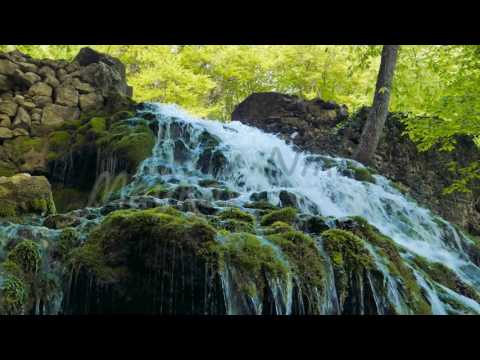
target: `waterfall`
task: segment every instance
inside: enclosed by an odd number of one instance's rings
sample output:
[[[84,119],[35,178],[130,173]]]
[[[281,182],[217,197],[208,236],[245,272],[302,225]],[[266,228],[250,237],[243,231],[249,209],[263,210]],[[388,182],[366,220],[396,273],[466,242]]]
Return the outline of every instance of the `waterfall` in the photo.
[[[480,269],[467,250],[474,244],[466,234],[404,195],[387,179],[379,175],[373,175],[373,181],[360,181],[351,176],[352,169],[367,170],[364,166],[352,160],[303,152],[274,135],[236,121],[225,123],[192,117],[176,106],[152,103],[144,106],[137,115],[144,113],[154,114],[158,127],[158,136],[152,155],[141,163],[131,182],[120,190],[117,199],[132,202],[135,198],[146,194],[145,190],[165,185],[180,192],[189,187],[185,199],[197,199],[211,202],[214,207],[234,206],[251,213],[247,203],[260,194],[272,204],[283,203],[288,192],[302,213],[323,216],[330,227],[336,227],[336,220],[356,216],[364,218],[399,247],[401,259],[428,303],[433,314],[449,314],[453,313],[480,314],[480,293]],[[392,312],[400,314],[413,314],[412,307],[403,291],[404,286],[376,247],[365,243],[375,265],[375,269],[352,275],[349,279],[358,293],[352,303],[344,304],[341,295],[337,292],[332,262],[324,249],[322,235],[312,234],[317,249],[325,265],[324,292],[310,288],[289,271],[286,279],[264,276],[269,292],[270,303],[265,303],[265,296],[256,292],[245,294],[235,285],[239,275],[235,266],[227,262],[219,273],[227,314],[260,314],[271,311],[277,314],[287,314],[312,312],[322,314],[340,314],[346,305],[353,312],[386,314]],[[479,297],[475,299],[446,287],[433,279],[414,261],[419,257],[433,263],[439,263],[454,274],[466,286],[470,286]],[[281,249],[257,232],[258,241],[271,249],[289,270],[292,266]],[[0,227],[0,251],[8,238],[14,238],[23,225],[9,225]],[[45,237],[55,238],[59,232],[37,225],[29,225],[29,233],[45,233]],[[216,181],[222,184],[221,189],[210,189],[200,185],[207,181]],[[114,172],[115,160],[96,165]],[[96,213],[95,224],[100,223],[102,211],[90,209]],[[236,196],[217,196],[225,188]],[[153,199],[160,205],[167,200],[160,198]],[[366,297],[371,299],[370,304],[365,304]]]

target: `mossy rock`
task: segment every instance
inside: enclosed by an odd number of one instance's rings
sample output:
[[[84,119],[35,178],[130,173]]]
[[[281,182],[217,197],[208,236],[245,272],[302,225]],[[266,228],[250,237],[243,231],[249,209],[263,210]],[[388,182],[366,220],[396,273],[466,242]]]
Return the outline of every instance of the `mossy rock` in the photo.
[[[240,291],[251,297],[258,296],[263,296],[265,285],[264,273],[271,278],[286,279],[288,270],[285,264],[280,260],[272,247],[261,242],[256,236],[246,233],[227,234],[225,242],[217,247],[221,264],[231,266],[237,275],[235,278],[236,283]]]
[[[297,213],[297,209],[288,207],[281,209],[272,211],[262,217],[260,223],[263,226],[268,226],[278,221],[284,222],[289,224],[293,224],[296,218]]]
[[[320,314],[320,307],[321,297],[325,290],[325,265],[323,260],[313,239],[308,235],[298,231],[289,230],[291,231],[283,231],[267,236],[268,240],[279,246],[291,267],[293,272],[298,280],[297,286],[301,289],[301,293],[303,296],[303,301],[307,314]],[[274,223],[277,228],[281,227],[285,227],[285,224]]]
[[[72,139],[71,134],[67,131],[56,131],[51,133],[48,139],[48,160],[51,161],[59,158],[69,151]]]
[[[171,207],[161,207],[147,210],[121,210],[110,213],[98,227],[92,231],[89,237],[83,245],[70,251],[66,263],[68,268],[76,275],[72,287],[71,302],[66,303],[66,312],[84,313],[86,304],[94,305],[97,312],[103,313],[108,312],[123,313],[127,312],[144,313],[201,313],[207,306],[212,306],[210,313],[221,312],[221,300],[220,281],[217,274],[218,260],[217,253],[211,250],[216,247],[216,230],[203,219],[197,216],[184,214]],[[213,298],[205,299],[205,291],[210,291]],[[165,289],[174,289],[174,293],[164,293]],[[91,292],[92,285],[96,296]],[[174,302],[175,308],[170,307]]]
[[[11,177],[6,177],[0,178],[0,217],[16,219],[26,214],[34,214],[45,215],[54,214],[56,210],[51,191],[50,185],[45,177],[41,176],[31,176],[27,174],[18,174]]]
[[[37,273],[40,269],[40,265],[42,260],[41,250],[38,244],[32,241],[28,240],[23,240],[16,245],[8,254],[7,260],[18,265],[21,270],[26,274],[33,275]]]
[[[226,220],[222,220],[215,222],[215,227],[219,229],[223,229],[233,233],[237,233],[241,232],[246,233],[250,233],[254,234],[255,232],[255,228],[253,224],[249,222],[242,221],[233,219],[224,219]]]
[[[269,235],[281,233],[292,231],[296,231],[295,230],[290,224],[280,221],[276,221],[271,225],[262,230],[265,235]]]
[[[222,186],[220,182],[214,179],[203,179],[198,182],[198,185],[202,187],[206,187],[209,188],[213,187],[215,188],[220,187]]]
[[[0,315],[23,315],[25,311],[25,306],[28,300],[28,288],[24,281],[18,277],[7,273],[7,274],[0,272]]]
[[[278,207],[271,203],[265,200],[261,200],[259,201],[255,201],[247,203],[243,206],[246,208],[256,209],[263,210],[278,210]]]
[[[369,169],[364,167],[360,167],[348,160],[346,169],[342,171],[342,174],[346,176],[354,178],[356,180],[364,182],[376,183],[376,181],[374,177],[373,178],[372,170]]]
[[[402,258],[401,253],[404,249],[399,246],[390,238],[382,234],[377,228],[370,224],[364,218],[356,216],[350,218],[338,223],[339,226],[372,245],[376,250],[387,267],[391,275],[400,281],[403,293],[408,306],[413,310],[415,314],[430,314],[431,310],[430,306],[423,294],[422,290],[418,284],[414,275],[410,267],[406,265],[406,260]]]
[[[218,214],[219,219],[223,220],[230,219],[241,221],[253,224],[255,222],[255,218],[252,215],[245,212],[237,208],[227,208],[227,209]]]

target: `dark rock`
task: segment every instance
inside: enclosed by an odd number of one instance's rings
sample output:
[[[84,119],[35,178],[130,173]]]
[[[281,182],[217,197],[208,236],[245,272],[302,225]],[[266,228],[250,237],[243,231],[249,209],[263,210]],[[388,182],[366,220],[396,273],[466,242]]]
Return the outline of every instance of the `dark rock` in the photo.
[[[268,201],[268,193],[265,191],[261,192],[259,192],[251,194],[250,199],[250,200],[255,202],[262,201]]]
[[[283,190],[279,193],[280,205],[282,207],[298,207],[298,203],[296,195],[290,192]]]
[[[56,215],[51,215],[46,218],[45,219],[43,225],[46,227],[53,229],[62,229],[68,227],[74,227],[79,226],[81,222],[80,219],[73,215],[69,214],[58,214]]]
[[[234,191],[227,189],[219,189],[213,188],[212,191],[212,195],[215,200],[220,200],[225,201],[233,199],[238,197],[240,194]]]

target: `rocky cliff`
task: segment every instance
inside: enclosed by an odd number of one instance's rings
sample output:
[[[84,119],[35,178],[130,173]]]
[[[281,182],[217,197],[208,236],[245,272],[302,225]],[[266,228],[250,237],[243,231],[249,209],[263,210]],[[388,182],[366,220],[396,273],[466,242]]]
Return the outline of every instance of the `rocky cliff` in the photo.
[[[479,193],[444,195],[442,190],[460,175],[449,170],[449,164],[454,160],[461,166],[465,166],[471,162],[480,159],[480,152],[471,139],[458,137],[458,146],[455,152],[443,152],[436,148],[420,153],[414,144],[404,132],[405,127],[402,121],[404,115],[390,112],[376,155],[373,167],[375,171],[398,182],[399,187],[421,203],[427,206],[447,219],[463,227],[473,234],[480,235],[480,212]],[[232,120],[237,120],[278,135],[304,150],[319,153],[348,157],[352,156],[359,142],[362,129],[368,115],[368,108],[364,108],[350,116],[345,106],[317,99],[306,101],[293,96],[276,93],[257,93],[250,96],[237,106],[232,115]]]

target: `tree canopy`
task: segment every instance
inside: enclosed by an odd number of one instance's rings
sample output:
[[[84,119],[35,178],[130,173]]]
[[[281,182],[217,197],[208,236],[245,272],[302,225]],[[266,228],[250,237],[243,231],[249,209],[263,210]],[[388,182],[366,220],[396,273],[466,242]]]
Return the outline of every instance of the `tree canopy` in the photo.
[[[362,106],[371,104],[380,57],[381,46],[353,45],[299,45],[291,46],[281,45],[89,45],[93,48],[119,58],[126,64],[128,81],[134,88],[134,98],[138,101],[150,100],[178,104],[196,115],[226,121],[236,105],[253,92],[276,91],[306,98],[318,97],[347,105],[352,112]],[[433,45],[409,46],[403,45],[400,50],[392,93],[390,110],[408,113],[406,122],[408,134],[422,152],[436,146],[442,151],[452,151],[455,147],[456,135],[466,135],[477,140],[480,135],[480,102],[478,98],[480,87],[480,45]],[[0,45],[0,51],[17,49],[32,56],[39,57],[72,59],[83,45]],[[468,191],[468,184],[480,177],[480,164],[472,164],[465,172],[462,184],[457,184],[455,190]]]

